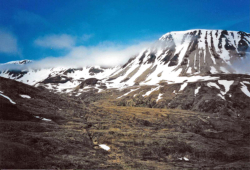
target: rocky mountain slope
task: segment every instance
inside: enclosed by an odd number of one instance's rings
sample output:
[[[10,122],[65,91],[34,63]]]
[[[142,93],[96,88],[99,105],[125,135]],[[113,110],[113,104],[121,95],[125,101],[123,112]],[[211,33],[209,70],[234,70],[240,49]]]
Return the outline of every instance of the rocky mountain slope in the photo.
[[[161,81],[174,82],[179,82],[186,78],[176,78],[179,77],[188,77],[198,75],[203,76],[213,74],[227,73],[227,74],[236,72],[235,68],[233,64],[242,60],[246,59],[247,55],[249,55],[250,35],[244,32],[214,30],[190,30],[192,31],[172,32],[163,35],[155,45],[150,48],[143,51],[136,57],[132,59],[113,75],[109,80],[115,80],[118,82],[123,82],[130,85],[137,84],[155,84]]]

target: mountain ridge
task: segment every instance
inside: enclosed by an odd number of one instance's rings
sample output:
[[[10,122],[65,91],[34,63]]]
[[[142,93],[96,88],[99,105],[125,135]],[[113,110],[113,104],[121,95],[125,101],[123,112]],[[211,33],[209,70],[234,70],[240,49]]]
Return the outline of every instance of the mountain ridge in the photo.
[[[27,84],[39,86],[45,86],[46,88],[55,89],[59,92],[68,91],[67,88],[73,89],[81,84],[82,81],[92,77],[97,79],[108,88],[122,88],[127,86],[142,85],[153,85],[161,82],[174,83],[179,83],[193,79],[198,81],[202,77],[206,80],[215,79],[209,75],[216,74],[233,74],[237,73],[232,63],[237,62],[243,62],[248,58],[250,42],[250,34],[240,31],[215,30],[197,29],[182,31],[175,31],[169,32],[161,36],[157,42],[145,50],[142,50],[138,55],[130,59],[125,65],[110,68],[96,67],[68,68],[57,67],[44,69],[32,69],[26,68],[20,72],[16,71],[5,70],[0,73],[0,76],[17,80]],[[48,84],[54,76],[57,81],[51,81],[55,84]],[[31,61],[27,59],[27,63],[31,63]],[[48,87],[42,82],[48,82],[46,83]],[[9,62],[10,66],[13,62]],[[20,61],[24,62],[25,60]]]

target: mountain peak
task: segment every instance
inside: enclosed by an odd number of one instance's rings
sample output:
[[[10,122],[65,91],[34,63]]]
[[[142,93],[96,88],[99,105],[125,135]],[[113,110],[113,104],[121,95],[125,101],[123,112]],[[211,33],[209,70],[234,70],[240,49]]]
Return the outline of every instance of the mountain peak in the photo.
[[[27,59],[23,60],[11,61],[9,62],[1,64],[3,65],[10,64],[20,65],[29,64],[27,63],[32,63],[32,60],[28,60]]]

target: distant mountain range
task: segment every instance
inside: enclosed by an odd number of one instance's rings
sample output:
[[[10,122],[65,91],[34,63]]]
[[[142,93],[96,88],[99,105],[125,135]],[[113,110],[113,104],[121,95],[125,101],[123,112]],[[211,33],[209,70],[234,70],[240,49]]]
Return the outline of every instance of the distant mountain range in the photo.
[[[112,68],[93,67],[71,68],[59,68],[61,67],[38,69],[29,69],[19,70],[7,69],[7,68],[17,64],[22,65],[31,63],[32,61],[28,60],[14,61],[6,63],[4,65],[6,69],[1,72],[0,76],[16,80],[30,85],[41,86],[60,92],[63,90],[66,92],[72,91],[84,81],[90,78],[95,78],[108,88],[118,88],[136,85],[154,85],[161,82],[176,83],[180,83],[186,81],[206,80],[215,79],[214,77],[208,77],[212,74],[228,74],[237,73],[237,69],[233,64],[244,61],[249,53],[250,34],[241,31],[213,30],[202,30],[198,29],[196,30],[181,31],[175,32],[170,32],[162,36],[157,42],[147,49],[138,53],[138,55],[130,59],[126,64]]]

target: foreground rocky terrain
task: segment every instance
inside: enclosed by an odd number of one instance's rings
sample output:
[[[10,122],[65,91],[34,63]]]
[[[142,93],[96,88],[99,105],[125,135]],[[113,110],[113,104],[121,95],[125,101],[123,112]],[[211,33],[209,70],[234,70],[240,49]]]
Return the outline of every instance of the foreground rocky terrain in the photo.
[[[43,89],[30,86],[8,79],[0,78],[1,103],[0,112],[1,163],[0,168],[41,168],[116,169],[196,169],[204,168],[213,169],[235,168],[242,169],[250,168],[249,160],[250,154],[249,136],[250,132],[249,127],[250,123],[249,119],[245,117],[215,113],[208,113],[181,109],[157,108],[122,106],[118,98],[122,92],[115,90],[109,90],[96,93],[94,89],[84,93],[77,97],[55,94]],[[107,151],[99,147],[101,143],[111,148]]]

